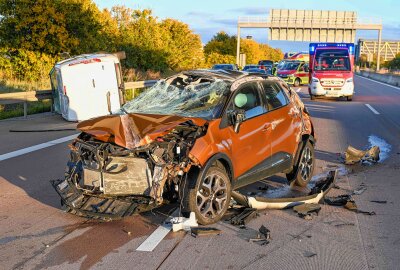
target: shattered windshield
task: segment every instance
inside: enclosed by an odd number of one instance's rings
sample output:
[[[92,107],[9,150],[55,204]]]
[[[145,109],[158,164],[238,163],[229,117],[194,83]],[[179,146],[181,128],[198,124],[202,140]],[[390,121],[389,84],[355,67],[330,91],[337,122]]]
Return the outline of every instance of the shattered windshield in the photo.
[[[143,92],[136,98],[127,103],[122,107],[122,111],[129,113],[159,114],[176,115],[187,117],[197,117],[209,120],[217,118],[223,107],[223,103],[229,90],[228,84],[223,80],[192,76],[187,76],[181,75],[157,82],[154,86]]]

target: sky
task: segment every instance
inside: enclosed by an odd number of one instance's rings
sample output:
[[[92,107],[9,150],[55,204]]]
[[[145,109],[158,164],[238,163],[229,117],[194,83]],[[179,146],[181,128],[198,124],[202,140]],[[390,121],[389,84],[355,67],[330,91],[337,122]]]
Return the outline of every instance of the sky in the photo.
[[[232,35],[237,35],[237,25],[238,17],[247,16],[267,17],[270,9],[292,9],[353,11],[357,12],[358,18],[367,19],[371,18],[376,19],[381,19],[383,25],[382,38],[390,40],[400,40],[400,0],[306,0],[233,0],[157,0],[138,0],[134,1],[112,0],[93,0],[101,8],[110,8],[116,5],[122,5],[134,9],[151,9],[154,15],[160,19],[171,18],[176,19],[188,24],[193,31],[201,36],[202,41],[205,45],[218,31],[224,31]],[[308,51],[308,43],[301,42],[275,41],[268,40],[268,29],[253,29],[243,28],[241,31],[241,37],[252,36],[256,41],[269,44],[270,46],[280,48],[285,52],[290,51]],[[360,38],[369,39],[377,39],[377,31],[357,31],[356,40]]]

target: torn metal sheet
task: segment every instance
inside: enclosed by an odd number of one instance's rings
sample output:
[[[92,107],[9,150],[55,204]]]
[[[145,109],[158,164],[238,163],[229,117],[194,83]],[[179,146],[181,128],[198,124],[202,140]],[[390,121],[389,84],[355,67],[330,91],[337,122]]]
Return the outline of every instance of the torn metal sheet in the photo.
[[[352,165],[359,162],[364,162],[366,161],[375,163],[379,161],[380,148],[378,146],[374,146],[369,149],[365,151],[359,150],[349,145],[345,153],[345,164],[348,165]]]
[[[324,196],[328,193],[330,189],[335,183],[338,172],[337,170],[333,171],[330,171],[325,179],[318,181],[311,191],[307,196],[304,196],[292,198],[276,198],[254,197],[246,196],[242,194],[237,191],[232,191],[232,196],[238,203],[242,205],[250,208],[254,208],[259,210],[266,209],[283,209],[293,207],[297,205],[306,203],[313,204],[311,203],[318,204]]]

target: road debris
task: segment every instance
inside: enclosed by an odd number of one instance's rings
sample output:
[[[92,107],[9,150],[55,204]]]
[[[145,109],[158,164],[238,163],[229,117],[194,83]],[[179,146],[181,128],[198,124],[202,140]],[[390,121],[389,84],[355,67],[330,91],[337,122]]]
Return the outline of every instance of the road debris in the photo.
[[[218,229],[213,227],[199,227],[197,228],[191,228],[191,235],[196,238],[197,237],[202,236],[219,235],[221,234],[221,230]]]
[[[369,149],[365,151],[360,150],[355,148],[349,145],[345,153],[345,159],[344,163],[347,165],[352,165],[361,162],[361,163],[366,162],[368,162],[375,163],[379,161],[380,148],[377,146],[373,146]]]
[[[233,216],[230,220],[231,224],[235,225],[242,226],[246,225],[251,219],[255,218],[258,214],[258,213],[257,209],[251,208],[243,208],[243,210],[237,215]]]
[[[388,202],[385,200],[373,200],[369,201],[372,202],[380,204],[385,204]]]
[[[264,226],[265,225],[261,225],[261,226],[259,229],[259,233],[257,236],[257,238],[251,238],[250,237],[249,242],[257,243],[261,245],[264,245],[269,244],[269,243],[271,239],[270,232],[271,231]]]
[[[181,230],[190,231],[192,227],[198,227],[198,225],[195,214],[194,212],[191,212],[189,218],[181,217],[175,217],[170,220],[170,221],[172,224],[172,228],[173,232],[176,232]]]
[[[232,196],[237,203],[242,205],[246,207],[253,208],[260,210],[265,209],[281,209],[290,208],[300,204],[308,203],[312,203],[316,204],[329,192],[330,188],[334,185],[336,178],[338,174],[338,170],[330,171],[324,179],[322,179],[315,183],[308,195],[299,197],[289,198],[269,198],[257,196],[255,197],[246,196],[242,194],[237,191],[232,191]]]
[[[347,194],[343,194],[345,195],[340,195],[336,197],[327,197],[324,199],[325,203],[326,203],[333,206],[342,206],[347,209],[354,212],[369,215],[375,215],[376,213],[372,211],[372,212],[360,210],[357,206],[354,200],[351,195]]]
[[[303,254],[305,258],[306,256],[308,258],[316,256],[317,254],[313,252],[309,251],[305,251]]]
[[[304,219],[309,220],[313,219],[313,215],[318,215],[319,211],[321,210],[321,206],[318,204],[310,204],[306,203],[304,204],[298,205],[293,208],[293,209],[300,217]]]

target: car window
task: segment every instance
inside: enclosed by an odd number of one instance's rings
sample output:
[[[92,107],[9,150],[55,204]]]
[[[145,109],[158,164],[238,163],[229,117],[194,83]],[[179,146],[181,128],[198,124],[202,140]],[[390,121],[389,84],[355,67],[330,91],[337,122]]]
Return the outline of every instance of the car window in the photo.
[[[244,85],[238,90],[236,92],[233,98],[233,105],[235,109],[244,110],[245,112],[245,119],[249,119],[265,113],[265,109],[262,105],[258,90],[257,83],[251,82]]]
[[[265,108],[269,111],[277,109],[284,106],[288,104],[288,100],[284,92],[278,85],[269,83],[267,82],[263,82],[262,84],[263,88],[262,92],[265,98],[267,103],[267,108]]]

